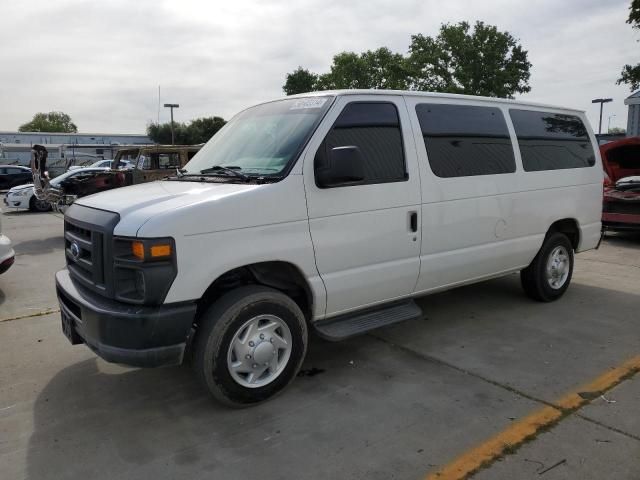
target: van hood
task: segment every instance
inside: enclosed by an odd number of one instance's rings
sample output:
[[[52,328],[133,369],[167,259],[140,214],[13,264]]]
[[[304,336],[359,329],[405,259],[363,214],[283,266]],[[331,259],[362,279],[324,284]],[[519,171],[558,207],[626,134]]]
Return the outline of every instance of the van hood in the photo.
[[[261,187],[263,185],[249,184],[231,184],[182,181],[158,181],[110,190],[78,199],[76,203],[89,207],[118,213],[123,218],[134,212],[145,211],[149,218],[159,213],[180,208],[206,200],[208,202],[219,200],[234,195]]]
[[[236,229],[307,220],[307,214],[302,175],[291,174],[278,182],[261,184],[212,183],[183,181],[161,181],[114,189],[78,199],[74,204],[119,213],[120,219],[113,233],[120,236],[159,237],[170,236],[175,238]]]

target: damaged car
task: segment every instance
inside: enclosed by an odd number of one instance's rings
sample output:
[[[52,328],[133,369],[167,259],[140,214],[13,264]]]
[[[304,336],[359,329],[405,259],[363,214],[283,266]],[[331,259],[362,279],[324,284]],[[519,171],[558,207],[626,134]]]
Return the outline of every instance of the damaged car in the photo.
[[[116,154],[109,169],[91,169],[87,168],[71,170],[82,174],[69,177],[60,182],[50,181],[47,171],[47,148],[35,144],[32,149],[31,169],[33,174],[34,192],[37,200],[49,202],[55,210],[63,212],[78,198],[116,188],[159,180],[168,176],[173,175],[187,163],[200,149],[203,145],[175,146],[167,146],[159,145],[121,149]]]
[[[630,230],[640,231],[640,137],[631,137],[601,145],[600,150],[605,173],[602,223],[604,229],[613,231]]]
[[[35,194],[34,184],[27,184],[11,188],[6,194],[4,198],[4,204],[8,207],[14,209],[25,209],[34,212],[46,212],[52,210],[52,204],[45,200],[39,200]],[[50,187],[58,190],[63,189],[69,186],[73,189],[78,184],[87,180],[93,178],[94,174],[106,171],[109,168],[90,168],[86,168],[71,170],[61,175],[56,177],[50,181]]]

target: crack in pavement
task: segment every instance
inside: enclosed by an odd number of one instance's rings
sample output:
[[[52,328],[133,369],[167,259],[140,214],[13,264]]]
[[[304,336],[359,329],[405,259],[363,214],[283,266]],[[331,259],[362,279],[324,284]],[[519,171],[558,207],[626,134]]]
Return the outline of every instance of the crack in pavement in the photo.
[[[28,314],[11,317],[0,319],[0,323],[8,322],[13,321],[30,318],[48,315],[48,314],[59,313],[61,309],[57,309],[53,308],[55,309],[50,309],[31,314]]]

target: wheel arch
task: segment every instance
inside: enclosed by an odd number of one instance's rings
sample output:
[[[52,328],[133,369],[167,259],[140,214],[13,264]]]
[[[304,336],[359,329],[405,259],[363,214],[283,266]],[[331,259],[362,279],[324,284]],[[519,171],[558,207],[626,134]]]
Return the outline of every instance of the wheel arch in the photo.
[[[565,234],[568,238],[574,250],[577,250],[580,244],[581,237],[579,224],[577,220],[573,218],[565,218],[563,219],[557,220],[552,223],[547,231],[546,235],[547,237],[551,234],[557,232]]]
[[[282,292],[292,298],[300,308],[308,322],[313,318],[314,298],[313,291],[307,279],[299,268],[292,263],[285,261],[263,261],[232,268],[216,278],[208,287],[198,302],[196,318],[225,293],[241,286],[254,284],[267,286]]]

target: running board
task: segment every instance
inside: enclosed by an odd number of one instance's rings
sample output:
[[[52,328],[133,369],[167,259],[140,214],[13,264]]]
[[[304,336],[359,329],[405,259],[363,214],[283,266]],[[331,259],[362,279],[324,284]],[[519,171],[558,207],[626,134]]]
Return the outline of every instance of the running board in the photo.
[[[419,306],[412,300],[394,303],[360,312],[351,313],[313,323],[315,331],[318,335],[327,340],[334,341],[340,341],[372,330],[381,327],[390,325],[408,320],[421,318],[423,313]]]

